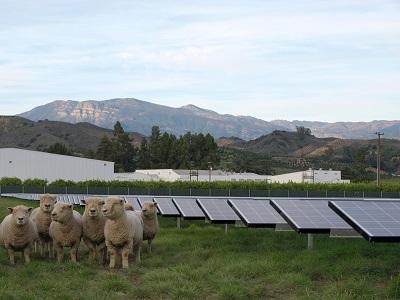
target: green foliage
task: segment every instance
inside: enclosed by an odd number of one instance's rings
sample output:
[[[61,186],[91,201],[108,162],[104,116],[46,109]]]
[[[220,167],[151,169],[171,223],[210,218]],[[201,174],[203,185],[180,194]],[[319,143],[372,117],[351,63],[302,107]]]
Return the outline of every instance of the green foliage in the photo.
[[[101,160],[112,161],[115,163],[114,168],[116,172],[131,172],[135,171],[136,167],[135,160],[136,151],[133,145],[133,140],[129,136],[124,130],[120,122],[118,120],[114,126],[113,135],[111,139],[104,135],[101,140],[97,148],[96,153],[96,158]]]
[[[64,155],[68,155],[72,156],[73,154],[71,150],[67,148],[65,144],[56,142],[58,143],[56,143],[50,146],[46,149],[45,148],[45,152],[56,154]]]
[[[162,168],[185,169],[195,168],[202,169],[208,169],[209,165],[217,166],[220,160],[218,152],[218,147],[213,137],[209,134],[205,135],[201,134],[193,134],[189,132],[178,138],[174,134],[163,133],[162,136],[158,126],[153,126],[149,143],[146,141],[142,141],[140,148],[138,150],[138,166],[143,169],[147,168],[158,169]]]
[[[14,177],[2,177],[0,180],[0,185],[3,186],[18,186],[22,185],[22,180],[18,178]]]
[[[303,139],[306,137],[304,136],[311,136],[311,129],[309,128],[307,128],[303,126],[296,126],[296,131],[300,138]]]
[[[47,180],[39,179],[26,179],[25,181],[24,179],[23,185],[26,186],[36,186],[38,187],[47,185]]]

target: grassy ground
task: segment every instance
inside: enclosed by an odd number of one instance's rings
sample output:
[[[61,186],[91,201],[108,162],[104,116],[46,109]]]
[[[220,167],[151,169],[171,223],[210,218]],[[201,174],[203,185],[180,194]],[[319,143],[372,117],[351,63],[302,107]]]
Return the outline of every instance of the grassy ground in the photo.
[[[175,220],[161,219],[161,230],[154,244],[153,252],[150,256],[143,250],[142,263],[138,266],[131,265],[128,270],[109,270],[101,266],[87,263],[87,249],[82,245],[80,263],[75,265],[68,262],[57,264],[34,254],[32,263],[26,267],[19,258],[16,266],[10,266],[5,250],[0,249],[0,299],[130,299],[135,298],[168,299],[172,298],[189,299],[321,299],[391,299],[400,298],[400,248],[398,244],[371,244],[362,239],[331,239],[323,235],[317,236],[314,240],[315,250],[306,250],[307,237],[293,232],[275,232],[269,229],[231,228],[226,236],[222,226],[205,225],[203,221],[194,222],[184,222],[181,230],[176,229]],[[6,207],[24,203],[30,205],[34,203],[20,200],[1,198],[0,203],[0,218],[6,214]]]

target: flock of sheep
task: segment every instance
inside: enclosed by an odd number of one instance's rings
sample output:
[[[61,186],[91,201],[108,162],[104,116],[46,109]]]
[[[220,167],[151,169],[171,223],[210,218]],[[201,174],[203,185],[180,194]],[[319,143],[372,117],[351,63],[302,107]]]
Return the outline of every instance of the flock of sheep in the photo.
[[[109,197],[105,199],[98,197],[91,197],[84,200],[85,208],[83,216],[78,212],[74,210],[72,204],[57,203],[55,196],[45,194],[40,197],[40,207],[34,208],[21,205],[8,208],[9,212],[0,225],[0,243],[8,252],[11,265],[15,263],[14,252],[22,252],[26,263],[30,263],[30,252],[34,245],[38,245],[42,256],[47,249],[49,258],[53,258],[53,248],[57,254],[57,261],[62,262],[64,254],[64,247],[70,247],[70,253],[71,261],[76,262],[81,238],[89,249],[89,260],[95,261],[97,256],[105,265],[109,256],[109,268],[115,268],[117,255],[122,255],[122,268],[128,268],[128,254],[133,253],[135,263],[140,261],[140,253],[142,241],[148,240],[148,249],[151,253],[151,243],[158,230],[157,210],[155,202],[144,202],[141,211],[134,211],[132,206],[119,197]]]

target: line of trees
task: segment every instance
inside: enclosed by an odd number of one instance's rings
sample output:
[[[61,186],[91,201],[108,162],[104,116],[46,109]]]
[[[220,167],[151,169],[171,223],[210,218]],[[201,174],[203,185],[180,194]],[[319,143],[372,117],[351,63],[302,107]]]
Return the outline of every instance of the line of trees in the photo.
[[[95,154],[95,158],[115,162],[115,172],[132,172],[137,169],[162,168],[195,168],[204,169],[208,168],[209,164],[215,165],[219,163],[218,147],[213,137],[209,134],[193,134],[189,132],[178,138],[175,135],[166,133],[161,134],[160,130],[158,126],[153,126],[151,135],[149,139],[143,138],[139,148],[133,147],[133,141],[124,130],[119,121],[114,126],[112,139],[104,135],[98,146]]]

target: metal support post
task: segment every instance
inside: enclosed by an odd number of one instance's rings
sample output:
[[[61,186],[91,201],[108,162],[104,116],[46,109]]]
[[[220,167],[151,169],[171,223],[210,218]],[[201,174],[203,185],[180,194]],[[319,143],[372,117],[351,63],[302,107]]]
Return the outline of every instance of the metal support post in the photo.
[[[307,248],[310,250],[313,249],[313,234],[309,233],[307,234],[308,240],[308,244]]]
[[[181,227],[180,221],[180,217],[177,217],[177,228],[180,229]]]
[[[228,232],[228,224],[225,224],[225,234],[229,233]]]

